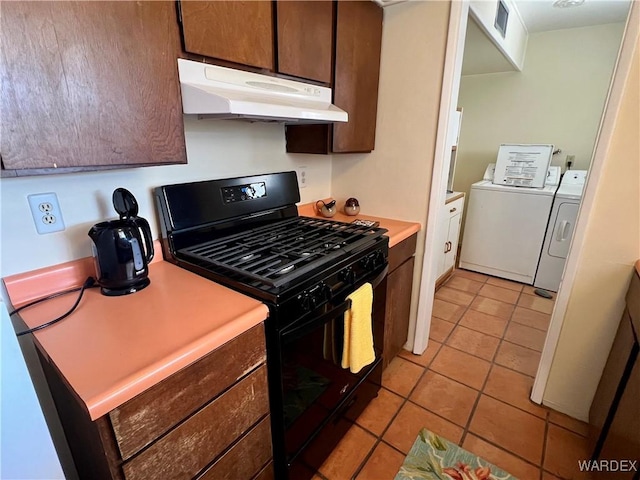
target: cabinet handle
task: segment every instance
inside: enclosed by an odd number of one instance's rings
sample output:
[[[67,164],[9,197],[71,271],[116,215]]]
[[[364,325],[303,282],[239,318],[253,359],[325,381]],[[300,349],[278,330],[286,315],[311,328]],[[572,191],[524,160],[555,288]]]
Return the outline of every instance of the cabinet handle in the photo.
[[[448,241],[445,244],[445,249],[444,253],[447,253],[451,251],[452,247],[452,243]]]
[[[449,212],[452,213],[458,210],[456,209],[458,208],[454,207],[450,209]]]

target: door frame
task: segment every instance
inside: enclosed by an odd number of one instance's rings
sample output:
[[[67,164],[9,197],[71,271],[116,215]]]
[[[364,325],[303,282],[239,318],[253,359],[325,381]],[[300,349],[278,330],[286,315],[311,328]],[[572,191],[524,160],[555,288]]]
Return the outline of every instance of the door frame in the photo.
[[[469,7],[469,0],[455,1],[450,1],[450,13],[444,66],[433,164],[424,242],[424,252],[418,301],[418,307],[412,352],[419,355],[423,353],[427,347],[433,308],[434,294],[438,273],[438,256],[442,250],[437,246],[438,236],[438,228],[443,218],[448,175],[447,149],[450,155],[449,128],[452,112],[456,110],[459,90]]]
[[[610,85],[599,127],[588,175],[564,271],[562,280],[557,296],[530,398],[534,403],[543,404],[544,394],[552,364],[579,265],[581,261],[585,235],[588,223],[588,213],[594,205],[597,188],[607,157],[628,76],[630,71],[634,52],[637,46],[640,29],[640,8],[634,0],[628,15]]]

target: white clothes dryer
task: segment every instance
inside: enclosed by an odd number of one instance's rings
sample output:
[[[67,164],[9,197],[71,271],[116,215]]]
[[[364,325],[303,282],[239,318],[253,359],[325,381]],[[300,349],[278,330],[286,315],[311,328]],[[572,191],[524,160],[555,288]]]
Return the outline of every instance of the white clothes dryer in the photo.
[[[556,292],[559,288],[575,225],[587,175],[587,170],[569,170],[564,175],[555,197],[536,274],[534,282],[535,287]]]

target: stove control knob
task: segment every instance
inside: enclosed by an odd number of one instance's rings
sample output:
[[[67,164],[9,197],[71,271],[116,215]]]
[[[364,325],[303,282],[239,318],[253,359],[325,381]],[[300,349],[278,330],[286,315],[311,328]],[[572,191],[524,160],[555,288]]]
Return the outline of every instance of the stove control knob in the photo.
[[[373,265],[374,267],[378,267],[383,265],[385,260],[384,255],[382,252],[378,250],[372,254],[373,259],[372,257]]]
[[[356,274],[351,267],[346,268],[340,272],[340,278],[343,282],[347,283],[354,284],[356,280]]]
[[[373,266],[373,257],[372,255],[368,255],[362,259],[361,262],[362,267],[366,270]]]

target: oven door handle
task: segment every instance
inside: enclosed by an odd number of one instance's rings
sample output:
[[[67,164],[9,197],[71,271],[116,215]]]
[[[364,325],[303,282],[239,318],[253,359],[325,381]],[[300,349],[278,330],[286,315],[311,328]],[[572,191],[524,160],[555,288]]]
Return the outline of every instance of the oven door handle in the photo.
[[[282,337],[284,344],[288,343],[288,339],[295,339],[313,330],[319,326],[324,324],[330,320],[342,315],[351,308],[351,299],[347,299],[327,312],[318,317],[313,318],[300,325],[296,325],[293,329],[282,331]]]
[[[387,275],[389,270],[388,264],[387,264],[384,269],[375,279],[370,282],[373,288],[374,289],[379,286],[379,285],[384,279]]]

